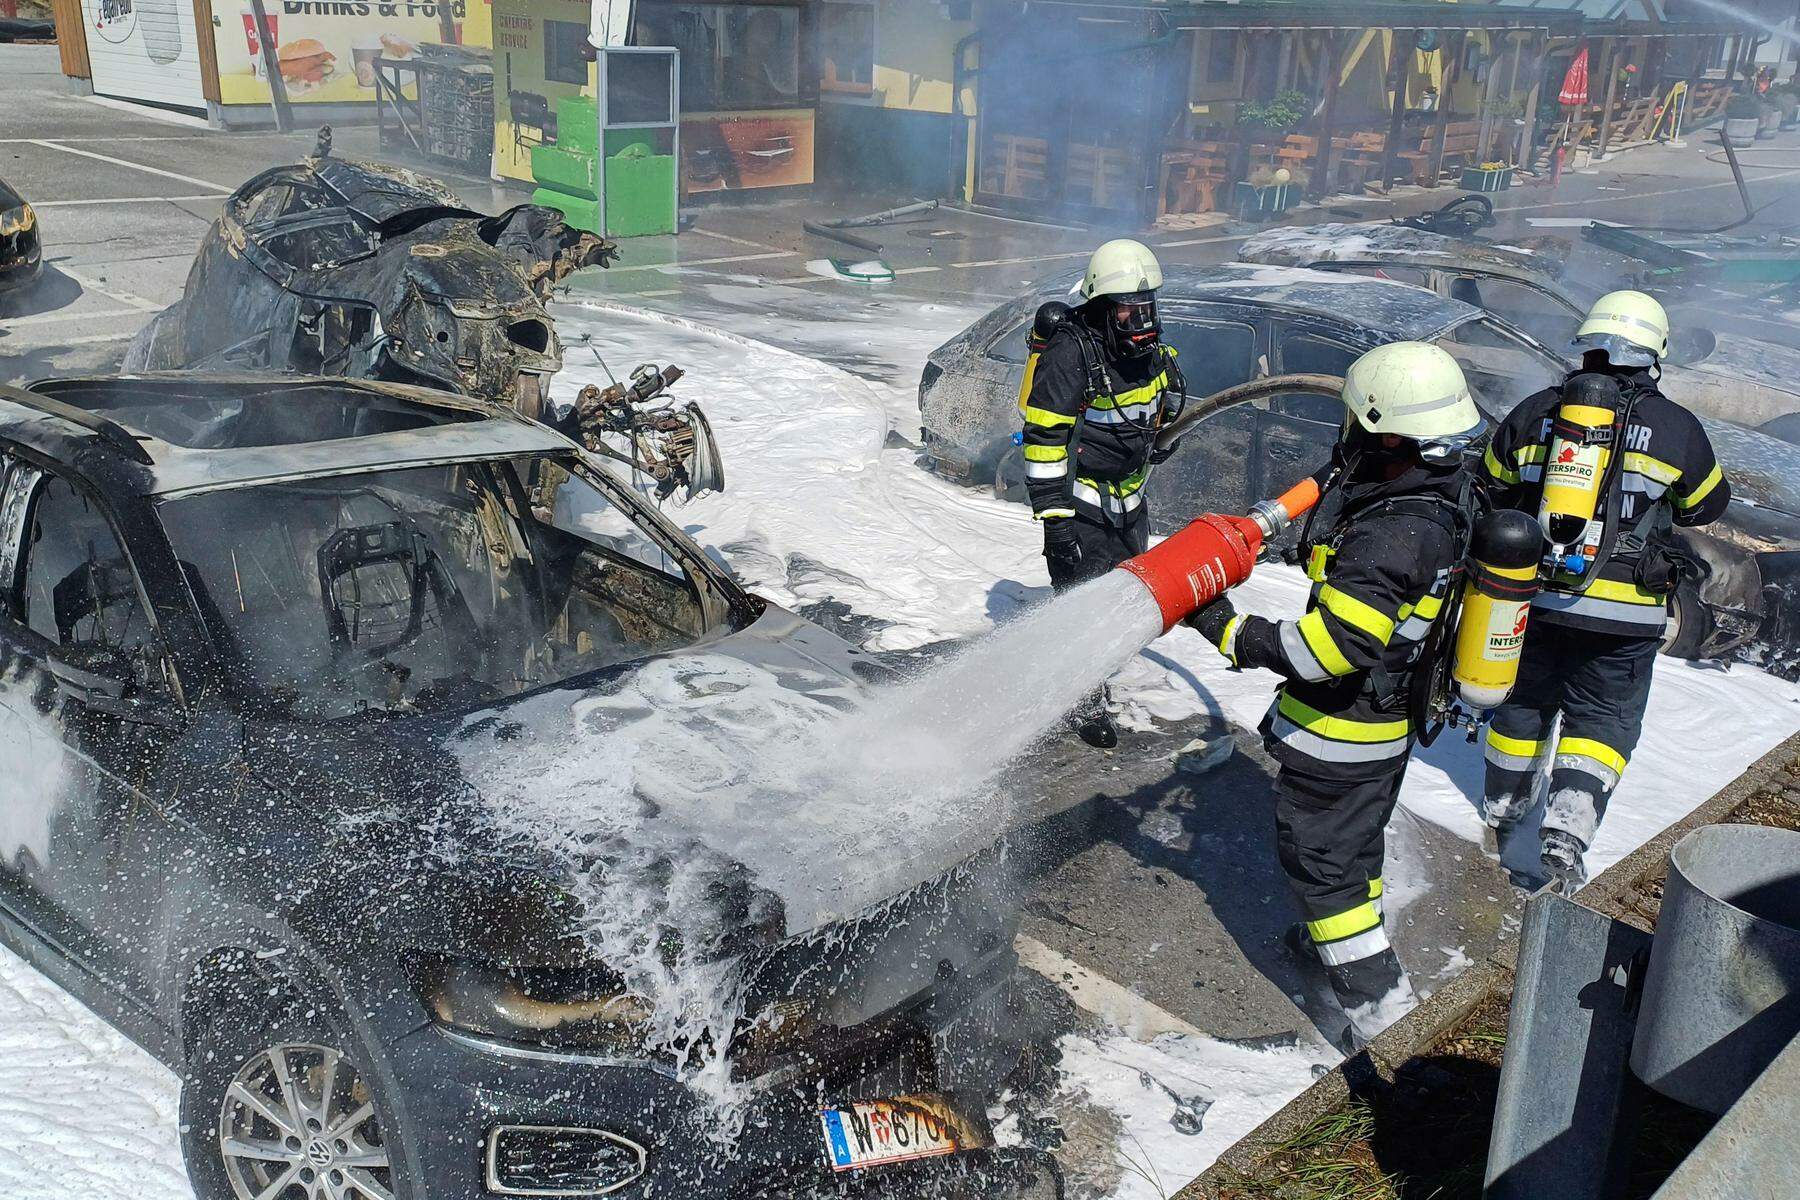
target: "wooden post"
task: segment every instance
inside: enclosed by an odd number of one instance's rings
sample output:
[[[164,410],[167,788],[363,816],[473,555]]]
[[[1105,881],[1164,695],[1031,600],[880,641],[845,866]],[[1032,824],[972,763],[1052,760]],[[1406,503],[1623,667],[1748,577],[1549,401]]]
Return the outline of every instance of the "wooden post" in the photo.
[[[1460,70],[1467,34],[1458,32],[1453,39],[1440,42],[1447,57],[1441,75],[1438,109],[1436,113],[1429,186],[1434,188],[1440,186],[1449,119],[1453,105],[1452,99],[1454,86],[1460,75]]]
[[[1603,160],[1607,153],[1613,119],[1613,107],[1616,93],[1619,70],[1618,38],[1608,38],[1608,51],[1606,57],[1606,84],[1598,139],[1594,161]]]
[[[1490,161],[1493,142],[1497,121],[1493,114],[1499,89],[1499,54],[1493,54],[1490,59],[1485,89],[1480,103],[1481,107],[1477,162]],[[1493,46],[1492,38],[1500,36],[1495,32],[1490,34],[1490,51]],[[1514,62],[1514,73],[1516,78],[1516,56]]]
[[[458,43],[453,10],[453,0],[436,0],[436,8],[439,28],[440,42],[446,45],[453,45]]]
[[[1396,150],[1403,126],[1406,109],[1406,63],[1416,41],[1416,31],[1397,29],[1392,31],[1392,43],[1388,75],[1391,113],[1390,123],[1382,158],[1382,188],[1384,192],[1391,191]]]
[[[1331,181],[1333,168],[1332,143],[1334,128],[1334,110],[1339,88],[1343,55],[1353,34],[1349,32],[1331,32],[1326,34],[1324,54],[1326,74],[1319,129],[1319,150],[1315,160],[1311,191],[1313,195],[1322,197],[1332,193]]]
[[[1548,44],[1547,38],[1541,41],[1534,36],[1533,72],[1531,82],[1524,105],[1523,123],[1517,155],[1519,168],[1531,170],[1535,162],[1535,139],[1537,115],[1540,102],[1544,70],[1544,52]],[[1525,51],[1521,45],[1521,55]]]

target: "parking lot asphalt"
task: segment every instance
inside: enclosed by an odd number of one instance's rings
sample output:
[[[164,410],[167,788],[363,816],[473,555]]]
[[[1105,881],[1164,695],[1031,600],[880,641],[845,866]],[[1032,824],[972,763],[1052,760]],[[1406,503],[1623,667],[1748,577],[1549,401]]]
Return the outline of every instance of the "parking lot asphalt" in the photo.
[[[1238,801],[1266,793],[1270,766],[1250,735],[1237,734],[1241,752],[1222,773],[1198,781],[1171,773],[1168,759],[1183,733],[1218,732],[1199,727],[1168,737],[1135,740],[1116,758],[1081,765],[1062,785],[1084,793],[1080,813],[1102,837],[1088,848],[1047,855],[1025,930],[1049,974],[1085,971],[1125,987],[1138,1014],[1233,1038],[1273,1037],[1307,1028],[1291,998],[1305,987],[1277,945],[1288,917],[1264,813]],[[0,175],[39,209],[48,270],[42,286],[0,311],[0,381],[113,368],[148,316],[178,298],[198,243],[228,192],[260,171],[311,152],[317,132],[227,134],[74,95],[58,73],[55,47],[0,45]],[[852,353],[828,330],[845,286],[809,271],[808,262],[858,253],[806,234],[801,222],[874,211],[912,199],[901,195],[813,196],[795,201],[698,207],[681,236],[632,240],[617,267],[571,280],[570,299],[622,303],[688,315],[830,359],[900,389],[908,386],[906,365]],[[882,293],[894,304],[985,309],[1052,271],[1078,266],[1103,231],[1035,225],[946,208],[873,233],[899,278]],[[1732,219],[1735,187],[1696,134],[1687,146],[1638,149],[1550,186],[1524,186],[1498,197],[1502,234],[1552,231],[1590,217],[1699,227]],[[1496,869],[1472,858],[1397,931],[1402,951],[1428,982],[1465,955],[1477,958],[1505,933],[1518,905]],[[1155,232],[1147,238],[1166,263],[1227,262],[1247,227],[1221,225]],[[1339,198],[1295,218],[1302,221],[1373,219],[1433,208],[1456,192],[1402,188],[1395,197]],[[1756,165],[1750,186],[1757,205],[1773,205],[1750,228],[1775,228],[1800,191],[1800,137],[1783,135],[1795,167]],[[526,200],[526,194],[479,178],[449,180],[471,205],[491,212]],[[335,129],[334,152],[345,157],[383,157],[371,127]],[[1420,821],[1409,833],[1425,860],[1469,848]],[[804,309],[813,319],[783,323],[778,313]],[[1144,912],[1159,913],[1147,934]]]

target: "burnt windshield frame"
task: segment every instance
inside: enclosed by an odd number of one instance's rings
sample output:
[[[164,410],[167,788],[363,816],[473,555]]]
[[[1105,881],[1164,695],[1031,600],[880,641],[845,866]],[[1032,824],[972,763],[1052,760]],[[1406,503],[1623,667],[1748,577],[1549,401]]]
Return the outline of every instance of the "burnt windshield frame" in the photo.
[[[617,553],[577,531],[559,530],[584,542],[589,551],[632,571],[653,571],[689,591],[700,625],[691,645],[742,629],[761,612],[761,606],[703,551],[630,488],[574,451],[494,456],[460,461],[400,462],[329,471],[275,481],[258,481],[186,496],[158,499],[154,505],[157,530],[180,555],[180,542],[170,535],[163,508],[182,501],[262,488],[334,484],[340,486],[358,478],[411,471],[453,468],[479,471],[486,479],[484,488],[512,524],[518,540],[516,559],[538,624],[546,628],[551,618],[544,572],[548,569],[534,525],[559,529],[540,519],[530,507],[532,463],[552,463],[595,490],[605,502],[615,507],[683,573],[680,577]],[[376,717],[397,718],[469,707],[456,697],[439,707],[417,710],[371,704],[339,713],[309,711],[301,696],[288,703],[238,647],[239,630],[219,627],[223,615],[210,618],[185,571],[177,584],[185,609],[204,638],[236,700],[282,718],[321,723]],[[662,651],[646,653],[540,680],[482,704],[493,704],[569,684],[646,659]]]

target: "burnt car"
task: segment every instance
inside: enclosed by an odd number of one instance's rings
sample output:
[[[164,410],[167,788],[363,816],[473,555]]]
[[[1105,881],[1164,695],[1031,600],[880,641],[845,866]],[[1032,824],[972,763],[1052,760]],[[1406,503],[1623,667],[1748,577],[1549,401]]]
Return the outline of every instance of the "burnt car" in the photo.
[[[548,382],[562,366],[562,349],[546,306],[552,286],[574,270],[611,261],[615,244],[566,225],[556,210],[525,204],[491,217],[469,209],[446,185],[404,168],[322,156],[263,172],[233,192],[203,240],[179,302],[155,317],[127,349],[125,370],[267,370],[373,379],[441,388],[515,407],[534,419],[544,413]]]
[[[1560,381],[1571,364],[1531,334],[1482,309],[1397,280],[1282,266],[1227,264],[1213,268],[1169,267],[1158,301],[1166,340],[1177,349],[1190,396],[1200,399],[1260,378],[1301,374],[1341,377],[1357,355],[1386,342],[1411,339],[1439,345],[1460,363],[1485,414],[1497,420],[1528,395]],[[1779,664],[1800,651],[1792,593],[1800,559],[1800,449],[1739,424],[1702,417],[1735,490],[1728,516],[1704,530],[1676,530],[1676,537],[1707,568],[1703,577],[1685,582],[1672,600],[1666,652],[1689,658],[1719,657],[1747,647],[1765,647]],[[1079,275],[1068,273],[1049,279],[1030,294],[1000,306],[932,353],[921,377],[920,404],[927,463],[946,477],[993,486],[999,494],[1023,499],[1022,466],[1014,445],[1029,323],[1040,303],[1067,297]],[[1241,512],[1324,462],[1342,424],[1342,406],[1335,394],[1302,390],[1265,396],[1209,415],[1186,434],[1175,457],[1155,470],[1152,523],[1166,533],[1205,511]]]
[[[1559,350],[1571,339],[1591,306],[1612,285],[1574,277],[1565,269],[1572,249],[1560,239],[1542,239],[1531,245],[1497,244],[1391,224],[1331,224],[1266,230],[1243,243],[1236,252],[1241,261],[1381,277],[1422,286],[1442,296],[1478,306]],[[1800,410],[1800,350],[1735,333],[1724,338],[1695,321],[1691,313],[1677,311],[1663,383],[1670,394],[1701,415],[1767,430],[1776,436],[1793,425]]]
[[[179,1072],[186,1167],[200,1200],[521,1196],[796,1196],[813,1189],[956,1176],[979,1194],[1056,1194],[1055,1177],[992,1142],[983,1105],[1000,1071],[1017,910],[963,830],[903,829],[907,852],[860,871],[859,840],[825,815],[826,798],[740,787],[741,741],[768,738],[772,713],[804,723],[844,707],[882,671],[838,638],[752,595],[609,469],[545,426],[475,401],[398,385],[304,378],[147,376],[55,380],[0,394],[0,939]],[[551,469],[563,475],[551,511],[534,508],[526,480]]]
[[[0,293],[24,287],[37,279],[42,271],[41,237],[35,209],[4,181],[0,179]]]

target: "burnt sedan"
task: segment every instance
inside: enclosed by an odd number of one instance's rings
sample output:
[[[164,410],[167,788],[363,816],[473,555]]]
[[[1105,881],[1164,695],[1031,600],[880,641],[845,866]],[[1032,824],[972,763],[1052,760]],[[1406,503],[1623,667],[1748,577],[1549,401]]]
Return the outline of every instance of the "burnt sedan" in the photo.
[[[36,280],[42,272],[41,239],[35,209],[0,179],[0,293],[22,288]]]
[[[1439,345],[1460,363],[1485,414],[1497,420],[1528,395],[1560,381],[1570,364],[1528,332],[1481,308],[1396,280],[1273,265],[1230,264],[1206,268],[1170,267],[1158,300],[1167,340],[1178,350],[1191,397],[1205,397],[1263,377],[1303,374],[1340,377],[1359,354],[1385,342],[1410,339]],[[1800,449],[1735,423],[1702,418],[1737,492],[1726,518],[1705,530],[1676,530],[1676,535],[1705,569],[1702,577],[1684,582],[1672,600],[1667,652],[1692,659],[1718,657],[1744,649],[1766,652],[1778,666],[1800,654],[1800,624],[1792,597],[1800,569]],[[1000,306],[932,353],[921,377],[920,405],[927,462],[945,476],[994,487],[999,494],[1023,498],[1022,466],[1012,440],[1019,427],[1018,394],[1026,356],[1025,332],[1040,303],[1066,298],[1078,276],[1069,273],[1047,281],[1031,294]],[[1165,533],[1204,511],[1240,512],[1325,461],[1341,425],[1342,407],[1336,395],[1295,390],[1212,413],[1186,435],[1176,456],[1155,470],[1153,521]]]
[[[742,591],[697,545],[574,445],[541,425],[466,399],[412,388],[337,380],[155,376],[59,380],[0,391],[0,938],[181,1073],[184,1158],[200,1200],[418,1200],[485,1196],[783,1197],[949,1176],[975,1195],[1056,1194],[1054,1175],[993,1145],[983,1103],[1004,1070],[1015,909],[979,841],[946,825],[896,828],[906,853],[863,856],[880,832],[846,827],[830,796],[782,788],[743,767],[752,747],[846,709],[880,670],[834,636]],[[561,474],[552,503],[534,503],[529,478]]]
[[[125,370],[267,370],[373,379],[440,388],[511,406],[534,418],[541,416],[550,379],[561,367],[561,347],[545,305],[553,285],[575,269],[611,261],[615,244],[567,226],[557,211],[525,204],[491,217],[468,209],[444,184],[406,169],[321,155],[256,176],[231,194],[202,243],[179,301],[150,321],[125,356]]]

